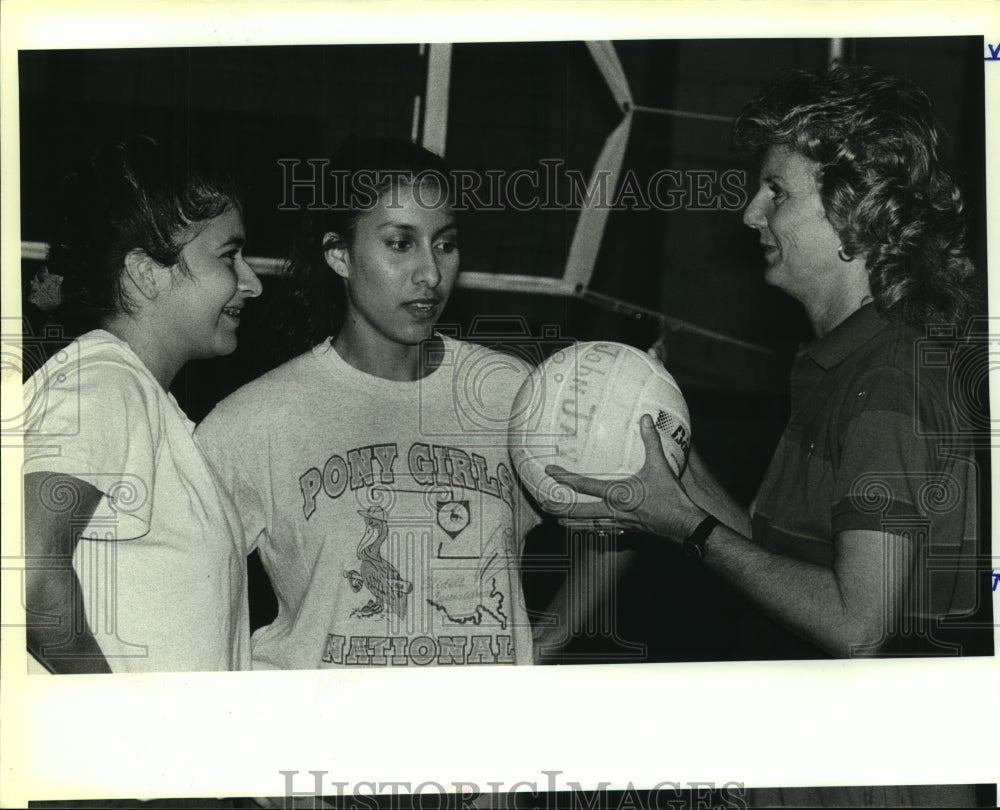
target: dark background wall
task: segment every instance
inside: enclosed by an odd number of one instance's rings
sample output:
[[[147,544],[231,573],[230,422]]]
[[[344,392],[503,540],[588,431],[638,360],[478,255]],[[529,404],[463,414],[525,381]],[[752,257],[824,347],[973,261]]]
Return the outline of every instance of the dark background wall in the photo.
[[[323,158],[348,134],[411,136],[415,98],[426,90],[427,49],[415,44],[120,50],[22,51],[19,58],[22,240],[47,241],[51,190],[63,174],[95,145],[136,131],[214,151],[233,164],[244,181],[249,255],[282,257],[298,216],[279,207],[286,193],[279,159]],[[664,331],[658,318],[622,314],[579,299],[457,289],[443,320],[467,337],[477,316],[521,325],[530,336],[554,326],[561,338],[618,340],[645,348],[660,338],[691,408],[695,441],[733,493],[749,502],[787,416],[786,374],[794,348],[811,336],[799,305],[761,282],[763,264],[754,233],[741,224],[738,210],[613,211],[610,214],[590,289],[762,347],[757,352],[680,329]],[[458,44],[453,46],[447,156],[455,168],[486,170],[538,169],[541,160],[556,158],[589,176],[603,142],[622,116],[583,42]],[[614,43],[637,104],[730,118],[783,67],[822,68],[830,56],[826,39],[624,41]],[[971,37],[846,39],[844,60],[868,63],[909,77],[928,93],[953,140],[949,150],[966,199],[973,256],[985,274],[985,216],[983,39]],[[730,611],[741,610],[720,587],[675,559],[647,559],[646,571],[678,570],[671,578],[634,576],[622,585],[620,612],[653,659],[724,658]],[[463,269],[560,277],[577,218],[576,210],[541,211],[466,212],[461,220]],[[757,180],[751,159],[730,151],[727,122],[636,112],[624,166],[643,179],[658,170],[745,172],[748,196]],[[263,298],[247,309],[236,354],[190,365],[178,378],[173,390],[194,420],[201,418],[221,397],[273,365],[270,308],[281,292],[281,279],[268,277]],[[694,600],[703,606],[697,628],[668,618]],[[256,605],[258,622],[270,608]]]

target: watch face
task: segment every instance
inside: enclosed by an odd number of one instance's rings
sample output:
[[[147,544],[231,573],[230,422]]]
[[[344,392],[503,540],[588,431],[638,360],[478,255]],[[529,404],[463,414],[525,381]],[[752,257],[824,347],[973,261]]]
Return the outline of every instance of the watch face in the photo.
[[[702,559],[705,555],[708,538],[717,526],[721,525],[721,521],[713,516],[709,515],[699,524],[691,535],[683,541],[683,548],[690,556],[696,559]]]
[[[704,553],[703,544],[690,539],[684,541],[683,546],[684,550],[687,554],[689,556],[695,559],[701,559]]]
[[[448,501],[438,505],[437,523],[450,536],[454,538],[469,525],[470,517],[467,501]]]

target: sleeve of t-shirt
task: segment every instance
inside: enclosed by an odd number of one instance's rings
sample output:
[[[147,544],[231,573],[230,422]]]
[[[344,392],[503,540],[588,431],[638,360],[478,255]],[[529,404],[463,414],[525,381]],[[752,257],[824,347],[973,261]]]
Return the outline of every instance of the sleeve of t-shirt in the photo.
[[[936,451],[936,437],[947,429],[947,412],[930,391],[916,389],[913,377],[895,369],[881,369],[864,378],[856,391],[842,436],[840,463],[836,467],[831,519],[834,532],[854,529],[881,530],[894,521],[903,528],[908,518],[919,518],[925,514],[924,502],[948,480],[944,461]]]
[[[508,454],[508,463],[514,474],[515,487],[514,510],[514,525],[518,538],[522,543],[529,532],[542,522],[542,514],[534,500],[528,493],[517,473],[514,461]],[[533,367],[516,357],[507,357],[506,361],[510,364],[511,380],[507,387],[512,400],[516,396],[522,385],[532,372]],[[523,417],[512,412],[508,415],[511,422]]]
[[[132,539],[144,536],[149,530],[154,498],[156,460],[162,434],[161,405],[156,393],[126,365],[112,362],[81,363],[77,369],[36,380],[31,390],[38,409],[26,425],[24,473],[52,472],[67,475],[90,484],[102,493],[103,497],[89,523],[88,536],[104,539]],[[42,496],[56,509],[71,509],[73,495],[62,486],[49,492],[43,487]]]
[[[526,491],[523,484],[518,480],[516,491],[514,520],[516,532],[522,543],[524,539],[530,531],[542,523],[542,514],[535,502]],[[514,464],[511,462],[512,470]]]
[[[246,459],[244,451],[247,446],[247,437],[230,429],[233,424],[241,424],[245,429],[245,423],[236,420],[224,402],[216,406],[195,429],[195,439],[223,487],[234,502],[241,521],[247,546],[245,550],[248,555],[258,546],[260,538],[266,527],[265,511],[261,492],[249,473],[267,466],[262,460]]]

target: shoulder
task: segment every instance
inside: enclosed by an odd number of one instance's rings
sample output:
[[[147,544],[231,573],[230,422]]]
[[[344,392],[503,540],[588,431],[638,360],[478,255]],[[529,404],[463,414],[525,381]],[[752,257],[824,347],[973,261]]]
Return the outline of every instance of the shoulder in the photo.
[[[844,404],[853,417],[862,412],[892,413],[906,421],[911,430],[919,421],[927,430],[948,431],[951,418],[949,391],[949,349],[914,327],[898,322],[890,323],[852,359],[853,376],[850,385],[846,386]]]
[[[316,381],[315,377],[319,367],[316,350],[312,349],[290,360],[242,386],[218,404],[228,408],[255,407],[263,403],[279,403],[288,400],[291,394],[295,391],[311,387]]]
[[[30,381],[36,385],[25,393],[25,438],[35,469],[60,470],[74,469],[92,476],[106,476],[113,470],[127,471],[151,480],[156,459],[171,418],[180,418],[180,411],[143,363],[127,345],[107,333],[100,334],[88,333],[58,352]]]
[[[458,387],[473,396],[513,400],[520,386],[529,375],[533,367],[521,357],[511,352],[495,350],[478,344],[445,337],[444,341],[445,355],[443,362],[448,365]]]
[[[872,364],[889,367],[912,373],[914,369],[914,360],[919,355],[921,346],[926,340],[926,335],[916,328],[900,321],[890,320],[880,332],[871,340],[866,348]]]
[[[108,333],[97,330],[75,339],[51,357],[25,384],[24,395],[26,403],[43,404],[48,415],[62,407],[83,413],[96,410],[104,420],[114,420],[117,412],[124,409],[131,417],[138,408],[152,413],[158,410],[166,395],[152,375],[126,343]]]
[[[75,378],[99,375],[123,380],[135,379],[141,383],[155,382],[151,375],[126,342],[102,330],[95,330],[80,336],[54,354],[34,376],[51,385]]]
[[[247,383],[219,402],[199,425],[198,432],[203,434],[221,419],[232,425],[260,426],[284,420],[288,412],[301,404],[301,395],[317,385],[317,374],[321,371],[316,349],[312,349]]]
[[[905,323],[890,321],[882,331],[860,350],[853,364],[859,381],[889,397],[913,396],[918,393],[939,398],[946,393],[945,389],[947,380],[941,375],[927,372],[941,364],[937,355],[945,358],[949,351],[940,342],[932,340],[927,334]],[[946,358],[943,365],[949,365]]]
[[[459,361],[455,366],[459,370],[466,368],[479,368],[518,375],[522,378],[527,376],[534,367],[513,351],[502,351],[486,347],[479,344],[443,336],[446,360]]]

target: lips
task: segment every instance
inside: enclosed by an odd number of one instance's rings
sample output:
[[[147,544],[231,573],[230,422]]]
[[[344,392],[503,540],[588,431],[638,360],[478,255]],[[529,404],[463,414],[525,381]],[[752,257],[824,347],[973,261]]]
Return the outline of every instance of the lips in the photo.
[[[405,302],[402,307],[419,319],[427,319],[435,316],[443,300],[436,297],[432,297]]]

